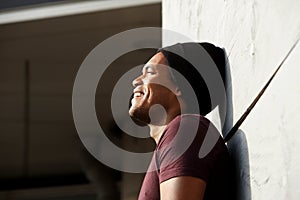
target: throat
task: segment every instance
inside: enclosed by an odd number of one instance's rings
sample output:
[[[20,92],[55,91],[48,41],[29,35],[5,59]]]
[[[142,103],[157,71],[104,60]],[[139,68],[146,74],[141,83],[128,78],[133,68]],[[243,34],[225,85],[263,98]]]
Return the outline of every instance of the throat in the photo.
[[[164,132],[165,129],[167,125],[157,126],[159,125],[153,125],[149,124],[150,130],[150,135],[155,141],[157,145],[159,141]]]

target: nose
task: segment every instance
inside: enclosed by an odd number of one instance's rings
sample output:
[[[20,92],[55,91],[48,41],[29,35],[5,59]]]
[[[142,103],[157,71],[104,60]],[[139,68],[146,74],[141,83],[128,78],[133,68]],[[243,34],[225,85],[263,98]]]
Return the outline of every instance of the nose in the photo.
[[[142,77],[142,75],[140,76],[135,79],[134,79],[132,83],[133,87],[136,87],[143,84]]]

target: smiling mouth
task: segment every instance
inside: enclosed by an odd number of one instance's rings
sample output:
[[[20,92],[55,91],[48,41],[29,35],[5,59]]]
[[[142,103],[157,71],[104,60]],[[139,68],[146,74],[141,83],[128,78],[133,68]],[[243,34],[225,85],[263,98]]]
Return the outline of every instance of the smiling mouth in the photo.
[[[144,94],[144,92],[140,91],[135,91],[134,94],[134,98],[139,98],[143,96]]]

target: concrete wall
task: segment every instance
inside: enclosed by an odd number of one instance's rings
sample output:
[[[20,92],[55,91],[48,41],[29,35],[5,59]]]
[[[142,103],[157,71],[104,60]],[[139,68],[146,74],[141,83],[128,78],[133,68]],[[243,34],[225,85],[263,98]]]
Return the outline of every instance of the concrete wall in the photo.
[[[226,49],[229,61],[229,68],[231,79],[229,83],[231,86],[232,120],[227,121],[227,126],[232,126],[240,117],[255,97],[300,35],[300,1],[294,0],[279,1],[253,0],[164,0],[163,5],[163,27],[183,34],[197,41],[208,41]],[[300,180],[300,138],[298,128],[300,120],[300,106],[299,102],[300,96],[300,87],[298,75],[300,74],[300,56],[300,43],[279,72],[265,94],[240,128],[241,129],[228,145],[237,162],[237,169],[239,188],[238,199],[299,199],[300,191],[297,186]],[[179,42],[168,38],[164,38],[164,44]]]

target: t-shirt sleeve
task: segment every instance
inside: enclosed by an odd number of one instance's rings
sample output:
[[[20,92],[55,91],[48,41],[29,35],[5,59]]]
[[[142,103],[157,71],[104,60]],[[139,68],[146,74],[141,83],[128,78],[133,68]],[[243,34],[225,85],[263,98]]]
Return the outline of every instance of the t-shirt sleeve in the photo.
[[[199,151],[205,137],[209,123],[209,120],[201,120],[198,127],[196,131],[192,127],[198,122],[193,119],[188,119],[182,118],[182,119],[169,127],[166,132],[165,136],[161,142],[160,146],[160,150],[156,157],[159,168],[159,182],[161,183],[167,180],[175,177],[184,176],[190,176],[194,177],[199,178],[207,182],[211,173],[213,165],[215,161],[216,151],[218,151],[218,147],[214,147],[210,153],[205,157],[200,159],[198,155],[199,155]],[[189,142],[186,141],[189,136],[193,139]],[[219,134],[217,130],[215,130],[215,134]],[[176,136],[181,133],[181,136]],[[185,144],[187,147],[183,148]],[[178,128],[181,130],[183,131],[179,131]],[[192,132],[196,132],[195,134]]]

